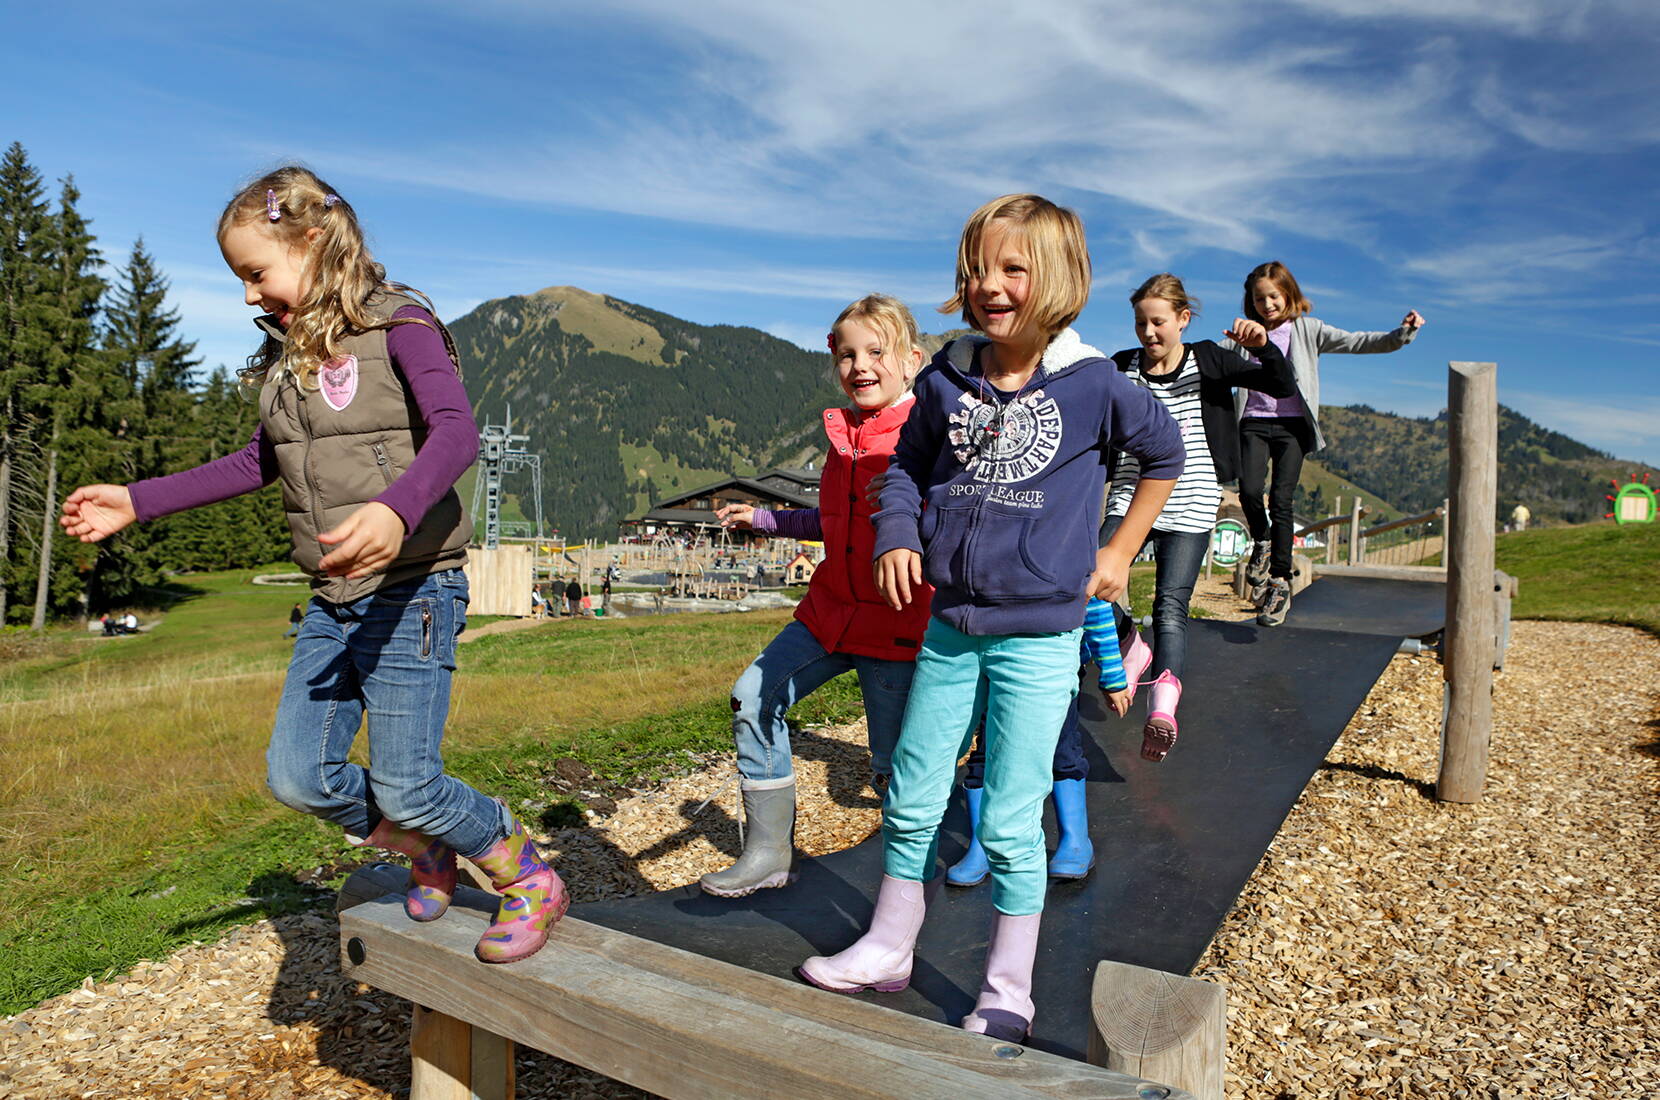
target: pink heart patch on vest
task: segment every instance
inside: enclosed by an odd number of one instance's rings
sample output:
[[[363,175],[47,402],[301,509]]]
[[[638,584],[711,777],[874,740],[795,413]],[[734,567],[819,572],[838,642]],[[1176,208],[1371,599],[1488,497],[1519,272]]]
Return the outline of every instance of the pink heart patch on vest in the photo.
[[[343,411],[353,399],[357,391],[358,381],[358,362],[355,355],[347,355],[329,361],[323,365],[319,373],[320,388],[325,401],[334,411]]]

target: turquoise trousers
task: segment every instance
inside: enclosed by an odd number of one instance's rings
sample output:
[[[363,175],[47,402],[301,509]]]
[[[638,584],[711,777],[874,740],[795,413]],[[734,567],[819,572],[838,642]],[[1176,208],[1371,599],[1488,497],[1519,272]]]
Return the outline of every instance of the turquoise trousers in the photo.
[[[978,837],[991,867],[994,906],[1007,916],[1031,915],[1043,909],[1047,884],[1047,858],[1041,811],[1052,786],[1051,763],[1063,720],[1078,687],[1077,669],[1081,629],[1051,634],[972,636],[935,618],[930,620],[917,661],[883,813],[884,864],[887,875],[920,883],[934,877],[940,827],[954,783],[957,763],[968,750],[976,726],[984,716],[985,778]]]

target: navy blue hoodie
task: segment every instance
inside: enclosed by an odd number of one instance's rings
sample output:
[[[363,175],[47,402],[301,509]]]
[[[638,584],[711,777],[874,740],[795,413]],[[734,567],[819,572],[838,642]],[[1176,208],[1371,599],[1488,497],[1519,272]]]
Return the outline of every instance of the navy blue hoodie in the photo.
[[[988,342],[978,335],[955,340],[936,355],[914,386],[917,404],[903,428],[875,514],[875,558],[900,547],[922,552],[925,577],[936,587],[931,612],[965,634],[994,635],[1069,631],[1083,624],[1109,458],[1114,449],[1136,455],[1146,479],[1176,479],[1183,469],[1185,453],[1178,426],[1157,399],[1122,375],[1111,362],[1067,328],[1049,344],[1037,372],[1019,395],[993,389],[980,375],[975,353]]]

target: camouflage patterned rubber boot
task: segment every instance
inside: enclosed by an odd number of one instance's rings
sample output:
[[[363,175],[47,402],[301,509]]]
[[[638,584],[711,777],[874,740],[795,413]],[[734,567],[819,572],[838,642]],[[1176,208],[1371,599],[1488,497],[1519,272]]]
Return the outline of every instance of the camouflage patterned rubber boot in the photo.
[[[455,852],[447,844],[382,818],[369,837],[361,840],[347,838],[356,846],[374,846],[402,853],[411,859],[412,868],[404,905],[407,915],[415,921],[426,922],[439,918],[447,911],[454,893],[457,877]]]
[[[486,963],[512,963],[536,953],[547,941],[549,929],[564,915],[570,901],[562,879],[544,862],[522,824],[514,818],[511,834],[471,861],[488,875],[494,887],[502,895],[495,920],[476,945],[475,954]]]

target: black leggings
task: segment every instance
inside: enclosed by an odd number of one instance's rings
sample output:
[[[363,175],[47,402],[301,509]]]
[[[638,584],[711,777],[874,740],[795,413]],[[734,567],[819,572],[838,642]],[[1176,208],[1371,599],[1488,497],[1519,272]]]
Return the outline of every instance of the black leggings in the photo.
[[[1304,458],[1314,445],[1311,426],[1305,417],[1259,418],[1244,418],[1240,425],[1242,460],[1239,482],[1241,503],[1252,540],[1259,541],[1268,538],[1271,542],[1270,576],[1289,580],[1292,576],[1292,557],[1294,530],[1294,496]],[[1265,487],[1269,493],[1266,510],[1263,502]]]

